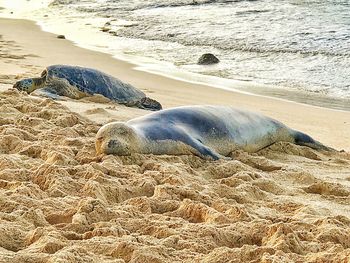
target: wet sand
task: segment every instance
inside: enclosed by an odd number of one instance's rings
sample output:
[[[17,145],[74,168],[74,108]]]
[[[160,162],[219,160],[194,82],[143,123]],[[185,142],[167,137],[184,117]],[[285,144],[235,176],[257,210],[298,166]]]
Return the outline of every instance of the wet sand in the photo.
[[[349,210],[350,178],[350,113],[320,108],[258,96],[252,96],[179,81],[135,70],[131,64],[113,59],[108,55],[76,47],[68,40],[57,39],[55,35],[43,32],[31,21],[0,19],[0,134],[0,262],[345,262],[350,255],[350,214]],[[192,104],[216,104],[231,105],[257,111],[278,119],[293,128],[304,131],[325,144],[346,152],[332,154],[320,152],[286,143],[279,143],[252,155],[239,151],[233,153],[234,160],[210,162],[194,156],[171,156],[133,155],[128,157],[96,156],[94,148],[94,136],[102,124],[115,120],[126,120],[149,112],[117,105],[97,96],[89,99],[58,101],[27,95],[10,88],[17,79],[38,75],[46,65],[59,63],[93,67],[111,74],[141,89],[167,107]]]

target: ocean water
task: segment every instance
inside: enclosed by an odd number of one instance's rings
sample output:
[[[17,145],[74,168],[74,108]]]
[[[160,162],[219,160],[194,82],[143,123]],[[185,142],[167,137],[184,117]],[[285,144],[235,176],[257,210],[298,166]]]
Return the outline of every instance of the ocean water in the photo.
[[[22,10],[22,16],[40,21],[41,25],[48,30],[65,33],[68,38],[85,45],[94,46],[118,56],[122,56],[153,65],[153,70],[163,72],[183,72],[182,76],[189,76],[192,72],[198,81],[211,79],[211,84],[218,82],[225,86],[243,91],[284,98],[317,105],[350,110],[350,0],[244,0],[125,0],[70,0],[36,1],[27,1],[35,9],[27,13]],[[220,60],[219,64],[207,66],[197,66],[197,60],[204,53],[214,53]],[[19,14],[18,8],[5,6],[14,9]],[[3,1],[12,4],[17,1]]]

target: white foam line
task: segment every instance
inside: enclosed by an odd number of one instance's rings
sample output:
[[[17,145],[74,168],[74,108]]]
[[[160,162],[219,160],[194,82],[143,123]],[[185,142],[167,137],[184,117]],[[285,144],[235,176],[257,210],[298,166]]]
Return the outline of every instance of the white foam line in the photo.
[[[148,69],[142,66],[138,66],[133,68],[133,69],[158,75],[176,80],[177,80],[194,84],[203,85],[214,88],[228,91],[235,92],[247,95],[259,97],[264,98],[272,99],[289,103],[293,103],[297,105],[299,105],[320,109],[325,109],[338,112],[350,112],[346,110],[345,110],[319,106],[304,103],[290,100],[277,97],[275,97],[259,94],[249,92],[221,85],[214,84],[210,82],[204,82],[196,81],[185,78],[177,77],[170,74],[172,73],[165,73],[158,71]],[[121,58],[115,57],[115,59],[122,60]],[[125,61],[130,63],[130,61],[125,60]],[[260,86],[260,84],[259,84],[255,86]],[[194,73],[188,73],[191,74],[196,74]],[[215,78],[219,78],[217,77],[212,77]],[[234,81],[238,81],[236,80],[231,80]],[[131,64],[135,64],[133,63],[131,62]],[[209,76],[204,76],[207,77]]]

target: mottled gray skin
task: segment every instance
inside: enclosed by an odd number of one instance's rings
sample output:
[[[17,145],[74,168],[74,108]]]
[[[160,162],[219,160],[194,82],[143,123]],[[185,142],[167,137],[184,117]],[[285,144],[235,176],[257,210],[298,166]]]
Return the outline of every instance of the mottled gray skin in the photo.
[[[97,70],[75,66],[61,65],[54,65],[46,68],[43,72],[40,78],[35,78],[25,79],[17,82],[14,86],[16,89],[30,93],[39,89],[41,94],[48,96],[55,99],[60,96],[64,96],[76,99],[96,94],[100,94],[120,104],[123,104],[129,106],[135,106],[143,109],[154,110],[159,110],[162,108],[160,103],[147,97],[142,91],[107,74]]]
[[[185,154],[193,154],[206,159],[218,159],[228,155],[236,149],[242,149],[248,152],[255,152],[277,142],[282,141],[303,145],[316,149],[330,150],[331,149],[314,140],[308,135],[291,129],[280,122],[268,117],[255,113],[229,107],[219,106],[184,106],[160,111],[124,122],[114,122],[101,127],[96,136],[96,153],[123,155],[129,155],[133,153],[158,154],[180,155]]]

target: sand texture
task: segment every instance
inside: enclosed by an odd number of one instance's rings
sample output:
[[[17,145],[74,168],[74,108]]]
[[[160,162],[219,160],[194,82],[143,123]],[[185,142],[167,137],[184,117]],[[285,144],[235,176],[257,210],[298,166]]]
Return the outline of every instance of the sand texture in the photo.
[[[210,162],[194,156],[168,156],[134,155],[127,157],[95,156],[94,137],[100,125],[72,112],[67,108],[52,100],[32,97],[12,90],[0,93],[1,128],[0,147],[0,262],[321,262],[333,259],[344,259],[350,255],[350,214],[349,210],[350,178],[350,157],[348,153],[327,155],[306,148],[284,143],[278,143],[256,154],[249,154],[237,151],[232,156],[235,160]]]
[[[0,263],[107,262],[129,263],[175,262],[350,262],[350,154],[349,113],[307,106],[271,99],[246,95],[183,82],[134,70],[126,63],[115,60],[104,54],[78,48],[67,40],[57,40],[56,36],[42,32],[30,21],[1,19],[0,48]],[[278,143],[252,155],[239,150],[231,154],[232,160],[206,161],[194,156],[158,156],[137,154],[123,157],[111,156],[96,156],[93,139],[101,125],[113,121],[123,121],[149,112],[115,104],[98,96],[76,101],[68,99],[58,101],[25,94],[10,88],[17,79],[39,74],[45,65],[64,63],[86,65],[106,71],[150,93],[166,107],[190,104],[208,104],[215,99],[215,104],[240,105],[276,118],[290,126],[308,133],[325,144],[345,151],[334,153],[324,153],[286,143]]]

